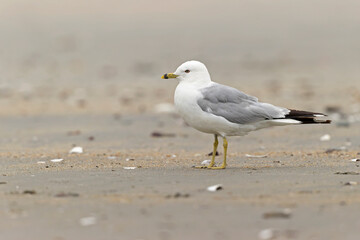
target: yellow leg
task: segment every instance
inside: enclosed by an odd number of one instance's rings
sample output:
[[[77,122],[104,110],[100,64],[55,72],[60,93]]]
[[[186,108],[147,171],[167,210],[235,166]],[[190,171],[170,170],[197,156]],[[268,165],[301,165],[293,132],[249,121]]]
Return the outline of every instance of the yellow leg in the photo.
[[[215,164],[215,158],[217,150],[218,144],[218,140],[217,135],[214,135],[215,139],[213,145],[213,149],[212,158],[211,162],[208,167],[213,167]]]
[[[217,150],[218,144],[218,140],[217,135],[214,135],[215,139],[213,145],[213,150],[211,163],[207,166],[194,166],[194,168],[198,168],[202,169],[209,168],[213,167],[215,164],[215,158]]]
[[[224,153],[224,157],[223,164],[221,166],[217,167],[210,166],[207,168],[212,169],[225,169],[226,167],[226,163],[227,151],[228,143],[225,137],[223,137],[223,141]]]

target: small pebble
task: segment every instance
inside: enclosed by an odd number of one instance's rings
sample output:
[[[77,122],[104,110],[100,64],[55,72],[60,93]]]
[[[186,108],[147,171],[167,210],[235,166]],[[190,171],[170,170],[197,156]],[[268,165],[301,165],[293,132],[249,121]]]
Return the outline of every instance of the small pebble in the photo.
[[[36,191],[34,190],[25,190],[24,189],[23,194],[27,194],[32,195],[36,194]]]
[[[172,133],[168,133],[156,132],[152,132],[151,135],[151,137],[175,137],[176,135]]]
[[[215,185],[207,187],[207,191],[211,192],[215,192],[223,189],[222,184],[219,184]]]
[[[203,165],[209,165],[211,162],[211,160],[205,160],[200,163]]]
[[[274,238],[275,236],[275,231],[273,229],[269,228],[267,229],[261,230],[258,235],[259,239],[264,240],[269,240]]]
[[[211,152],[206,155],[208,156],[212,156],[213,154],[213,152]],[[219,156],[219,152],[217,151],[216,150],[215,156]]]
[[[123,167],[123,169],[128,170],[132,170],[138,168],[136,167]]]
[[[278,218],[290,218],[292,213],[291,209],[287,208],[286,208],[281,211],[268,212],[263,214],[263,218],[265,219]]]
[[[320,137],[320,141],[327,141],[331,140],[331,136],[328,134],[326,134]]]
[[[350,182],[347,182],[343,185],[353,186],[354,185],[358,185],[358,182],[352,181],[348,181]]]
[[[56,163],[61,162],[64,160],[62,159],[53,159],[49,161]],[[43,163],[45,163],[44,161]],[[38,161],[38,163],[39,163],[39,162]]]
[[[70,154],[77,153],[83,153],[83,148],[78,146],[77,147],[73,147],[69,152]]]
[[[79,194],[77,193],[70,193],[72,192],[68,193],[64,193],[63,192],[56,194],[55,197],[79,197]]]
[[[325,151],[325,153],[331,153],[339,151],[345,151],[347,148],[344,146],[336,148],[330,148]]]
[[[188,193],[184,194],[178,192],[173,195],[167,195],[166,198],[186,198],[190,197],[190,193],[189,195]]]
[[[334,174],[343,175],[360,175],[360,173],[352,171],[348,171],[350,172],[337,172]]]

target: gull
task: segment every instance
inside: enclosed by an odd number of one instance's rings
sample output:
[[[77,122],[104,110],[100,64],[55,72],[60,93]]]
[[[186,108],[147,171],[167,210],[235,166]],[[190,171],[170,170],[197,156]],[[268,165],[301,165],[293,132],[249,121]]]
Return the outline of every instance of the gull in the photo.
[[[174,103],[179,113],[186,123],[192,127],[204,133],[213,134],[215,139],[213,145],[212,160],[208,166],[195,166],[195,168],[222,169],[226,168],[227,147],[228,147],[227,137],[234,136],[243,136],[252,131],[275,126],[280,126],[302,124],[327,124],[332,122],[329,120],[321,120],[315,118],[327,116],[319,113],[289,109],[272,105],[268,103],[259,102],[257,98],[246,94],[234,88],[214,82],[212,81],[209,73],[205,65],[201,62],[192,60],[184,63],[178,67],[174,73],[167,73],[162,76],[163,80],[172,78],[179,80],[174,96]],[[215,166],[215,157],[218,145],[218,136],[223,137],[224,158],[221,166]]]

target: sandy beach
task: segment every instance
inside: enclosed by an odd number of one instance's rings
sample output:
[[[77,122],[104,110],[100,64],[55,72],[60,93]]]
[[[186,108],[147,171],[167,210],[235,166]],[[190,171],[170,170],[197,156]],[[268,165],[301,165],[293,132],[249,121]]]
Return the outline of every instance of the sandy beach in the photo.
[[[198,238],[211,239],[257,239],[262,230],[271,229],[275,239],[356,239],[359,233],[359,218],[360,190],[358,185],[345,185],[359,180],[359,164],[350,160],[360,157],[358,129],[359,125],[349,128],[338,128],[334,125],[310,126],[295,126],[263,130],[242,138],[229,138],[229,167],[224,171],[191,169],[192,166],[210,158],[207,153],[211,151],[212,136],[199,133],[184,125],[172,116],[158,114],[131,115],[118,119],[111,115],[87,115],[44,117],[16,117],[2,118],[2,142],[1,163],[1,239],[22,239],[29,236],[33,239],[190,239]],[[69,150],[76,145],[84,148],[83,154],[68,154]],[[207,191],[207,187],[220,183],[224,189],[214,192]],[[332,140],[325,142],[318,140],[325,133],[331,133]],[[153,137],[153,132],[172,135],[168,137]],[[246,157],[246,154],[265,157],[258,158]],[[216,160],[221,163],[222,150]],[[51,159],[64,159],[54,164]],[[333,150],[345,145],[344,150]],[[128,167],[137,167],[134,169],[123,169]]]
[[[314,2],[294,1],[180,1],[90,1],[80,0],[69,2],[40,1],[31,3],[25,0],[1,1],[0,93],[0,239],[12,240],[33,239],[42,240],[103,239],[158,240],[187,239],[267,239],[358,240],[360,233],[360,167],[360,112],[359,3],[355,1],[342,2],[323,0]],[[213,136],[201,133],[187,126],[174,110],[173,99],[176,82],[159,78],[165,73],[173,72],[183,61],[195,59],[205,63],[214,81],[234,87],[267,102],[284,107],[325,113],[334,122],[330,125],[304,125],[273,128],[254,132],[244,137],[229,137],[228,168],[220,171],[195,169],[191,167],[211,158]],[[219,191],[208,191],[208,187],[221,184]],[[218,163],[222,161],[223,153],[220,141]],[[69,153],[74,147],[82,148],[82,153]]]

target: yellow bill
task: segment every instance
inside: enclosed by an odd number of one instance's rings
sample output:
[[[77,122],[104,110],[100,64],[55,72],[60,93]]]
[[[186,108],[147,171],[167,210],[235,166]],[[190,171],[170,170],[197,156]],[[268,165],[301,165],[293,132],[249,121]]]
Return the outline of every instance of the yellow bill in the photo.
[[[175,78],[179,76],[177,75],[172,73],[169,73],[165,74],[160,78],[164,79]]]

